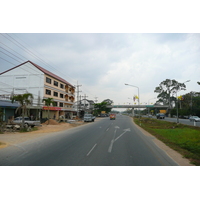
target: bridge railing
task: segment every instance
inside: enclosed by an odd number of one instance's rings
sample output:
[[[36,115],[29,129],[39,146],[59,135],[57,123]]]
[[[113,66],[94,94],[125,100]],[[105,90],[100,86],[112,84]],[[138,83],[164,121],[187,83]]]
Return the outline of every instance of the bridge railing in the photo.
[[[170,106],[168,105],[108,105],[105,107],[110,108],[167,108]]]

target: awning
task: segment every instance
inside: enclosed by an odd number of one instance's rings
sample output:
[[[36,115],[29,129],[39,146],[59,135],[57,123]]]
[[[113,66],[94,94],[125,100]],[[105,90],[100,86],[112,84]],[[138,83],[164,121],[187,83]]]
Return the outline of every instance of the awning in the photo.
[[[14,109],[19,107],[19,104],[15,102],[13,103],[9,101],[0,101],[0,107],[3,108],[13,108]]]

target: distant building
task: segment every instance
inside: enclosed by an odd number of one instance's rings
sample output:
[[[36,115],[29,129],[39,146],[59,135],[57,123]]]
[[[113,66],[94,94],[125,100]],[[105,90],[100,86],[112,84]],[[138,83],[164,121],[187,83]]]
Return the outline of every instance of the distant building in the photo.
[[[42,100],[46,98],[53,98],[54,102],[55,102],[55,106],[50,106],[50,118],[54,118],[54,114],[57,119],[60,115],[64,115],[69,118],[72,118],[74,109],[72,107],[75,101],[75,87],[65,80],[49,71],[30,61],[27,61],[23,63],[4,72],[0,73],[0,97],[5,97],[10,98],[10,96],[20,94],[28,93],[32,93],[34,97],[32,104],[29,106],[30,112],[37,119],[41,117],[43,118],[47,117],[47,107]]]
[[[83,99],[77,102],[75,102],[73,106],[74,110],[78,111],[80,117],[82,117],[84,113],[92,113],[94,110],[94,104],[95,104],[93,100]]]
[[[113,103],[113,101],[109,99],[104,99],[106,100],[101,101],[107,103],[108,105],[112,105]]]

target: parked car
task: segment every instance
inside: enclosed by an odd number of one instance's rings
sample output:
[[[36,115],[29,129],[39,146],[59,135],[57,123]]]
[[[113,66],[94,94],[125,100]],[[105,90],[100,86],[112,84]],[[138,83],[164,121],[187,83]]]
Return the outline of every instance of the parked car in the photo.
[[[29,120],[31,119],[28,117],[24,117],[24,122],[25,126],[32,126],[30,127],[39,126],[40,125],[40,121]],[[22,124],[22,117],[16,117],[13,121],[14,124]]]
[[[100,117],[108,117],[108,114],[104,113],[106,114],[101,114]]]
[[[200,122],[200,118],[197,116],[192,116],[188,119],[191,121]]]
[[[157,119],[164,119],[165,118],[165,114],[163,113],[159,113],[156,115]]]
[[[94,122],[95,118],[96,117],[91,114],[85,114],[83,119],[85,123],[86,122]]]

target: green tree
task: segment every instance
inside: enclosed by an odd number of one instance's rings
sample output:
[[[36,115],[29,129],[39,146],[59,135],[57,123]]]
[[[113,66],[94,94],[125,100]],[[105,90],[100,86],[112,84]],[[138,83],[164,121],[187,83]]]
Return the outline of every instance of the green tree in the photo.
[[[107,105],[112,105],[108,103],[103,101],[104,102],[94,104],[95,112],[95,114],[101,114],[102,111],[106,111],[104,112],[109,113],[110,112],[112,108],[107,108]]]
[[[46,103],[45,104],[48,108],[48,123],[49,125],[49,121],[50,115],[49,116],[50,112],[49,114],[50,106],[53,105],[54,107],[55,103],[53,99],[53,98],[49,98],[41,100]]]
[[[16,95],[12,97],[11,98],[12,104],[15,101],[17,101],[20,105],[16,110],[17,113],[19,110],[22,110],[22,124],[21,128],[24,128],[24,121],[25,113],[27,110],[27,106],[31,104],[33,99],[33,94],[29,93],[24,93],[26,94],[22,94]]]
[[[169,113],[172,107],[172,103],[175,102],[176,104],[176,98],[172,95],[175,95],[178,91],[183,90],[185,90],[186,86],[184,83],[180,83],[173,79],[174,80],[169,79],[165,79],[167,80],[161,82],[155,89],[154,91],[155,93],[159,93],[157,97],[158,99],[157,103],[162,103],[166,105],[169,105]]]

